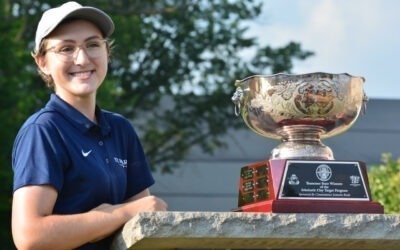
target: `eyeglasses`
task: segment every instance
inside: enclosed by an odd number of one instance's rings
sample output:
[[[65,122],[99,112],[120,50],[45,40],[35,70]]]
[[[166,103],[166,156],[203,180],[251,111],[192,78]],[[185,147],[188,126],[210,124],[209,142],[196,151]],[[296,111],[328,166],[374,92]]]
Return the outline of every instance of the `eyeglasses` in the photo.
[[[64,62],[70,62],[74,61],[74,60],[78,54],[79,49],[81,49],[85,52],[88,57],[92,58],[96,58],[102,55],[105,51],[103,45],[108,41],[105,39],[93,39],[89,41],[88,41],[83,44],[79,45],[72,43],[62,43],[51,47],[44,52],[50,51],[49,52],[54,52],[58,59]]]

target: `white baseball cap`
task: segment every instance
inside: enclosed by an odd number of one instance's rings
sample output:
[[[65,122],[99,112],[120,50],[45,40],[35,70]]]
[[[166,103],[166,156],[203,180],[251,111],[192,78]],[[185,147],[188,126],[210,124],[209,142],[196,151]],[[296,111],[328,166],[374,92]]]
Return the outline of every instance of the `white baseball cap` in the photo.
[[[39,23],[36,31],[35,46],[35,52],[39,51],[39,46],[42,40],[54,30],[63,20],[73,18],[88,20],[97,26],[101,31],[105,37],[109,36],[113,33],[114,29],[114,24],[112,20],[106,13],[99,9],[92,7],[87,6],[83,6],[78,3],[70,1],[58,7],[50,9],[44,12]]]

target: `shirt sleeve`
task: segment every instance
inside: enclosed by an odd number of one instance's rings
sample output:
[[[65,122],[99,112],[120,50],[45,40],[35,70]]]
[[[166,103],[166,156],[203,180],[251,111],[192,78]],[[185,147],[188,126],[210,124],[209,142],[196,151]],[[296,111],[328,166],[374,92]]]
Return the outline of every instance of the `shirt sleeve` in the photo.
[[[43,185],[47,184],[55,187],[60,193],[63,183],[63,166],[66,166],[65,162],[68,158],[66,156],[64,146],[55,130],[43,125],[31,124],[21,129],[15,140],[12,156],[12,162],[14,174],[14,184],[13,189],[14,191],[26,185]]]
[[[132,125],[129,122],[129,129],[128,154],[128,159],[127,188],[126,199],[127,199],[153,185],[155,182],[150,170],[150,168],[146,157],[141,143]]]

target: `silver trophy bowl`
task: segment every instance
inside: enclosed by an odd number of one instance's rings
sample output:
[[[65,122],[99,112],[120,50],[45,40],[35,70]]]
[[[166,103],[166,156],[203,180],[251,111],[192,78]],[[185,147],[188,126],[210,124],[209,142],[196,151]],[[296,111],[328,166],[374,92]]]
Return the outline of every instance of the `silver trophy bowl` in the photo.
[[[289,74],[257,75],[248,77],[235,83],[237,88],[232,98],[235,105],[235,114],[241,115],[248,127],[257,133],[268,138],[278,139],[283,142],[272,150],[269,159],[298,159],[321,160],[334,160],[333,151],[321,142],[321,139],[336,135],[345,131],[355,122],[367,100],[363,88],[364,78],[350,75],[346,73],[336,74],[318,72],[313,73],[293,75]]]

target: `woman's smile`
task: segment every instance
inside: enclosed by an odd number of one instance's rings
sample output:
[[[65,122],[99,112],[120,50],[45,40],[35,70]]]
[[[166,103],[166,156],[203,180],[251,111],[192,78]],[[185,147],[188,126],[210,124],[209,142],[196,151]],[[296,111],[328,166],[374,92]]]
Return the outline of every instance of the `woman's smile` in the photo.
[[[70,73],[71,76],[75,78],[79,78],[85,80],[90,78],[94,72],[96,70],[90,70],[86,71],[74,72]]]

